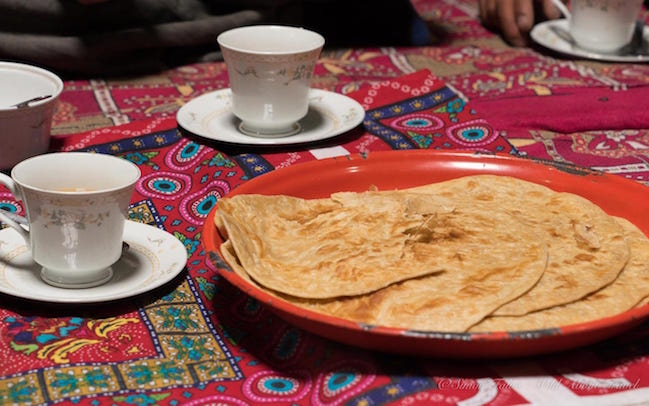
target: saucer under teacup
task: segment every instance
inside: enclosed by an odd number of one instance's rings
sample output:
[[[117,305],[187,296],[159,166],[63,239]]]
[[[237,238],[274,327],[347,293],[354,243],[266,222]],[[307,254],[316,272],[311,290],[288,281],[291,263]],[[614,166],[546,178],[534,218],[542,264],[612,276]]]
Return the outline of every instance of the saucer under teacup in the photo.
[[[179,126],[185,130],[195,135],[216,141],[234,144],[267,146],[297,144],[324,140],[339,135],[356,127],[363,121],[365,114],[363,107],[355,100],[342,94],[318,89],[311,89],[309,97],[309,107],[306,115],[297,124],[302,128],[293,134],[279,136],[265,137],[258,134],[250,135],[244,133],[239,128],[242,121],[235,116],[232,111],[232,96],[230,88],[226,88],[204,94],[191,100],[179,109],[176,116]]]
[[[124,249],[119,260],[111,266],[112,276],[105,282],[96,286],[72,289],[54,286],[41,279],[41,267],[33,261],[23,238],[12,228],[0,229],[0,292],[25,299],[59,303],[95,303],[131,297],[157,288],[172,280],[184,269],[187,259],[187,252],[183,244],[171,234],[156,227],[131,221],[126,221],[124,232],[124,242],[128,245],[128,249]]]
[[[613,62],[644,63],[649,62],[649,53],[640,53],[634,52],[633,48],[629,46],[625,47],[618,51],[613,53],[603,53],[584,49],[577,45],[570,35],[569,30],[569,21],[566,19],[556,19],[542,22],[534,26],[530,33],[531,38],[538,44],[548,49],[570,56],[594,60]],[[642,38],[638,38],[646,44],[649,40],[649,26],[642,27]]]

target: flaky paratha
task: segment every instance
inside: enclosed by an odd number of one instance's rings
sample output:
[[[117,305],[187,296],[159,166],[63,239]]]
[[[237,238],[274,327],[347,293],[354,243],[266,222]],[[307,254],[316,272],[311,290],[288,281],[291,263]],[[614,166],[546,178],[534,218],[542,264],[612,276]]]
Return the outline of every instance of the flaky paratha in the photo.
[[[402,211],[397,212],[378,207],[366,212],[344,208],[341,204],[328,199],[317,199],[307,200],[284,196],[241,195],[220,200],[218,213],[240,261],[250,276],[263,286],[283,293],[310,298],[323,298],[367,293],[381,288],[397,281],[439,271],[434,268],[402,268],[399,263],[408,236],[405,231],[419,225],[423,218],[406,217]]]
[[[571,193],[559,193],[541,185],[506,176],[488,175],[479,175],[456,179],[407,190],[411,192],[430,194],[477,203],[489,203],[494,211],[503,211],[537,231],[538,237],[546,239],[549,245],[549,258],[547,268],[538,284],[529,293],[497,309],[495,315],[518,315],[575,301],[611,283],[623,268],[629,256],[629,249],[621,226],[599,207],[586,199]]]
[[[539,279],[545,267],[547,256],[544,244],[534,239],[532,235],[523,232],[522,236],[526,242],[517,246],[514,256],[526,258],[513,265],[494,252],[483,251],[484,259],[492,266],[478,269],[469,267],[461,271],[443,272],[412,279],[392,285],[371,293],[352,297],[319,300],[299,298],[279,293],[260,286],[251,279],[241,265],[229,240],[220,246],[223,257],[240,276],[255,286],[296,305],[318,312],[361,323],[426,331],[455,332],[464,331],[481,320],[499,306],[517,297],[531,288]]]
[[[649,304],[649,296],[641,300],[635,307],[641,307]]]
[[[330,199],[305,200],[287,197],[250,195],[221,200],[215,222],[227,240],[221,249],[226,261],[244,278],[259,288],[301,307],[362,323],[429,331],[452,332],[507,330],[554,327],[604,317],[614,310],[619,313],[641,302],[649,277],[635,277],[639,285],[631,296],[620,298],[633,275],[645,272],[649,254],[647,238],[627,221],[614,219],[593,203],[574,194],[560,193],[540,185],[505,176],[479,175],[398,191],[333,194]],[[581,306],[568,314],[557,309]],[[603,303],[609,303],[606,311],[596,310]],[[545,324],[535,321],[542,313]],[[344,273],[351,268],[353,278]],[[265,265],[258,269],[249,263]],[[235,208],[227,207],[236,200]]]
[[[508,215],[492,213],[485,205],[450,204],[449,199],[432,195],[384,192],[351,193],[332,199],[305,200],[283,196],[242,195],[219,201],[219,213],[240,262],[251,278],[268,289],[302,298],[329,298],[369,293],[397,282],[441,271],[487,273],[495,267],[515,267],[529,260],[527,252],[521,250],[520,235],[525,232],[520,222],[512,222]],[[537,247],[528,254],[536,258],[541,249]],[[540,246],[538,239],[534,239],[533,246]],[[490,261],[485,261],[485,253],[489,253]]]
[[[489,317],[470,329],[471,332],[506,331],[515,331],[550,328],[591,321],[616,315],[634,307],[649,295],[649,239],[634,225],[626,219],[616,218],[617,222],[623,227],[626,238],[630,245],[630,258],[619,276],[610,284],[578,301],[530,313],[523,316],[497,316]]]

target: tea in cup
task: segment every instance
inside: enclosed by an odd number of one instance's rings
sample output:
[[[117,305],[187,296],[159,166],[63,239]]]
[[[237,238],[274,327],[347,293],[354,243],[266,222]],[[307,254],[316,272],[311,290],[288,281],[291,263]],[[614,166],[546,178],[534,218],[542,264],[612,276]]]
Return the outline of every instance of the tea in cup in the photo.
[[[26,159],[13,167],[10,177],[0,172],[0,183],[6,186],[17,200],[22,201],[27,217],[20,222],[27,224],[27,229],[0,211],[0,220],[15,229],[25,240],[34,261],[42,267],[41,277],[47,284],[67,288],[85,288],[100,285],[111,279],[113,273],[111,266],[122,256],[123,234],[128,208],[136,183],[140,177],[140,170],[136,165],[124,159],[108,155],[92,153],[71,152],[45,154]]]
[[[571,0],[569,13],[563,6],[562,10],[569,20],[569,31],[576,44],[584,49],[600,53],[616,53],[630,43],[643,0]],[[555,3],[560,3],[560,0],[554,0]]]
[[[50,134],[55,105],[63,88],[63,82],[58,76],[51,72],[41,68],[25,64],[9,62],[0,62],[0,129],[0,169],[8,169],[17,163],[29,157],[47,152],[49,148],[51,133]]]
[[[227,67],[232,95],[233,114],[241,120],[239,128],[244,134],[261,137],[281,137],[295,134],[301,131],[299,122],[308,112],[310,82],[325,39],[319,34],[306,29],[286,26],[268,25],[261,25],[236,28],[222,33],[217,38]]]

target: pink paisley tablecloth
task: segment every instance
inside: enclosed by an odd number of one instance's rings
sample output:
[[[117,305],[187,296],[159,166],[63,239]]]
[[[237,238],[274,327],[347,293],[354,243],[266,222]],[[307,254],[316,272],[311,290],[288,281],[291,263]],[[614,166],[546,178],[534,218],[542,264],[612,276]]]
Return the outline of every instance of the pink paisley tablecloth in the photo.
[[[327,50],[316,68],[314,86],[347,94],[360,102],[367,112],[362,127],[318,144],[266,149],[227,146],[178,131],[175,113],[181,105],[200,94],[228,86],[223,64],[197,64],[142,78],[67,80],[55,118],[53,150],[85,150],[113,154],[135,162],[143,172],[129,211],[130,219],[165,229],[185,244],[189,257],[186,269],[172,282],[151,292],[122,301],[81,307],[34,302],[0,294],[0,398],[3,404],[136,405],[432,405],[631,405],[649,403],[649,325],[645,324],[609,340],[562,353],[508,360],[458,360],[392,355],[339,344],[296,328],[219,277],[200,240],[206,217],[218,199],[250,179],[282,167],[334,156],[386,150],[425,148],[509,153],[595,168],[644,183],[649,182],[649,66],[638,64],[613,64],[569,59],[535,46],[525,49],[512,49],[478,23],[475,0],[421,0],[413,3],[432,28],[434,45],[409,48]],[[0,207],[20,213],[24,210],[4,189],[0,189]]]

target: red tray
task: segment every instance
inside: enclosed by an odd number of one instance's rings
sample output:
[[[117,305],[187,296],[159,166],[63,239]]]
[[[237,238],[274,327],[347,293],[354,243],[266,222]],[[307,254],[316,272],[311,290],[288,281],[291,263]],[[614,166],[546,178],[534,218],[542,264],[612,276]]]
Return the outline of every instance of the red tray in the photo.
[[[632,180],[579,167],[505,155],[472,154],[464,152],[443,152],[431,150],[409,150],[376,152],[363,155],[339,157],[299,164],[276,170],[244,183],[229,194],[283,194],[306,198],[328,197],[331,193],[341,191],[364,191],[375,184],[380,190],[406,188],[468,175],[485,174],[507,175],[534,182],[559,191],[568,191],[585,197],[602,207],[609,214],[627,218],[649,236],[649,188]],[[636,308],[615,316],[594,321],[549,329],[514,332],[468,333],[446,333],[362,325],[354,322],[309,311],[277,298],[255,287],[226,267],[217,267],[218,272],[232,284],[269,307],[287,321],[303,329],[340,342],[375,350],[430,356],[464,358],[491,358],[533,355],[564,350],[600,341],[625,331],[643,322],[649,316],[649,305]],[[207,217],[202,236],[203,243],[208,251],[219,253],[219,246],[223,241],[214,224],[215,209]]]

